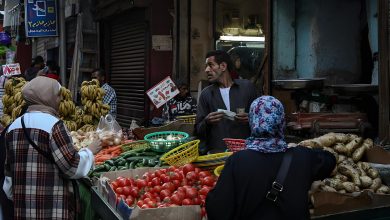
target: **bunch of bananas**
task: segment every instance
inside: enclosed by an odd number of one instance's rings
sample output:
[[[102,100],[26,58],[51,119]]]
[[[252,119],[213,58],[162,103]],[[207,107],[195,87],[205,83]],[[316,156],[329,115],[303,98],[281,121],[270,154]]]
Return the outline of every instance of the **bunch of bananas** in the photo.
[[[61,87],[60,92],[61,100],[59,106],[59,114],[64,123],[70,131],[76,131],[78,127],[78,123],[74,120],[74,116],[76,112],[76,108],[74,102],[73,104],[72,97],[70,92],[71,91],[64,87]]]
[[[97,125],[101,116],[105,116],[110,111],[110,106],[102,102],[105,92],[100,86],[99,80],[94,79],[91,81],[83,81],[81,88],[81,101],[84,108],[83,122],[87,125],[90,124]]]
[[[81,130],[85,132],[87,132],[96,131],[97,127],[96,125],[86,124],[79,129],[80,130]]]
[[[5,86],[5,93],[2,98],[3,106],[3,114],[1,117],[0,122],[4,127],[11,123],[18,117],[19,117],[25,104],[26,104],[23,98],[21,91],[23,86],[27,83],[24,78],[20,77],[16,77],[18,78],[11,78],[6,81]]]

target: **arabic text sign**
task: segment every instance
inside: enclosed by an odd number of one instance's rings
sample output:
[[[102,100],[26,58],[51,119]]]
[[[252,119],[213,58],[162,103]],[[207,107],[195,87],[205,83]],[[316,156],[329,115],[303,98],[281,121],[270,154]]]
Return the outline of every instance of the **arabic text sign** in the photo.
[[[57,6],[56,1],[58,0],[27,0],[25,7],[25,26],[27,37],[38,37],[57,36],[58,34]]]
[[[6,76],[20,75],[21,73],[20,67],[19,63],[14,63],[16,64],[10,64],[2,65],[3,75]]]
[[[174,97],[180,92],[170,77],[168,76],[163,80],[147,91],[147,94],[150,99],[157,108],[161,107],[162,106],[168,101]]]

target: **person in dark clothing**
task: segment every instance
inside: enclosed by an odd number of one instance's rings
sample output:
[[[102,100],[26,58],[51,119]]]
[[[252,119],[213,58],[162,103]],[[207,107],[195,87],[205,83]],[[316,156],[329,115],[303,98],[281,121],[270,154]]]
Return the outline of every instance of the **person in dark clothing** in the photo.
[[[164,106],[162,115],[164,119],[169,120],[173,120],[178,116],[191,115],[196,114],[197,103],[196,100],[191,95],[189,91],[188,85],[185,83],[179,82],[178,84],[177,82],[177,87],[180,93],[178,94],[173,98],[168,101]]]
[[[25,71],[24,76],[26,80],[26,81],[30,81],[37,76],[37,73],[45,67],[45,65],[44,60],[42,56],[36,56],[31,66]]]
[[[248,121],[248,115],[249,107],[252,102],[257,96],[255,87],[250,81],[242,79],[232,80],[230,73],[233,69],[233,65],[229,56],[225,51],[211,51],[206,56],[206,67],[205,71],[209,82],[213,84],[205,88],[201,93],[198,104],[195,129],[196,134],[208,148],[200,150],[212,153],[224,152],[226,148],[222,138],[237,138],[244,139],[250,136],[250,131]],[[233,120],[227,119],[224,112],[218,112],[218,109],[227,110],[233,112],[237,112]],[[237,109],[241,109],[245,112],[238,112]]]
[[[293,219],[309,219],[308,192],[313,181],[323,179],[330,175],[336,164],[336,159],[331,153],[318,149],[312,149],[301,147],[287,148],[283,132],[285,124],[283,107],[280,101],[270,96],[261,96],[252,103],[249,114],[251,136],[246,141],[247,149],[235,153],[229,157],[214,189],[209,192],[206,199],[206,209],[209,220],[219,219],[228,220],[234,219],[241,220],[262,219],[266,220]],[[267,199],[266,195],[275,180],[284,156],[287,151],[292,151],[292,160],[287,174],[283,184],[283,189],[278,196],[276,202]]]

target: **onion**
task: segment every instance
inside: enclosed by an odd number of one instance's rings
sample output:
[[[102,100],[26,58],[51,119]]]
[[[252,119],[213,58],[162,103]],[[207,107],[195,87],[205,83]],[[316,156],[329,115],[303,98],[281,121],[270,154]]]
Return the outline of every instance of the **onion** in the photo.
[[[119,145],[121,143],[121,139],[119,138],[115,138],[114,141],[114,145]]]

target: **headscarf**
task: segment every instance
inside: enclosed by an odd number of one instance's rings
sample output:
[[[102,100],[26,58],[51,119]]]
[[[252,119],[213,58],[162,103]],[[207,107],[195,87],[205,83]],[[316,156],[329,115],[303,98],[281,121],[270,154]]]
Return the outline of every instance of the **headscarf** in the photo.
[[[22,92],[23,97],[26,102],[28,106],[27,112],[36,111],[47,113],[52,115],[58,118],[58,112],[60,100],[60,91],[61,85],[55,80],[47,77],[39,76],[29,82],[23,87]]]
[[[247,149],[253,150],[265,153],[270,153],[285,152],[287,148],[287,144],[284,140],[284,135],[283,133],[285,125],[284,110],[283,106],[281,102],[275,98],[271,96],[261,96],[252,102],[249,113],[249,123],[251,131],[251,136],[246,139],[246,143]]]

